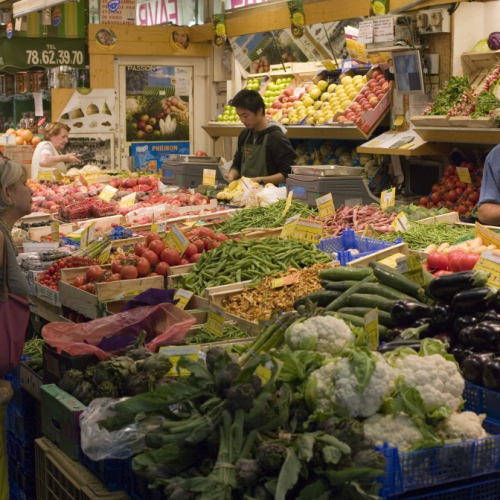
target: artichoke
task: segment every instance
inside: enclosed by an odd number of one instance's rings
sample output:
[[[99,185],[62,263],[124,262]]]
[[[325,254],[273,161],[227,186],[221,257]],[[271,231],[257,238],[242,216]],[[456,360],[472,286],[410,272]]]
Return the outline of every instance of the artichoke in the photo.
[[[153,483],[159,479],[167,479],[171,478],[174,474],[172,470],[168,465],[159,463],[161,464],[153,464],[148,466],[143,474],[149,483]]]
[[[135,362],[132,358],[125,356],[119,356],[105,361],[101,361],[97,366],[93,380],[98,387],[103,381],[109,381],[116,385],[122,380],[138,372]]]
[[[78,370],[74,369],[70,369],[65,372],[62,378],[59,382],[58,385],[62,390],[67,392],[71,395],[78,385],[84,380],[84,376],[82,372]]]
[[[145,347],[138,347],[140,348],[136,348],[129,350],[126,351],[126,355],[136,361],[144,360],[148,358],[154,354],[147,348]]]
[[[150,392],[153,385],[155,379],[153,375],[149,372],[140,372],[124,380],[120,387],[122,394],[126,396],[133,396]]]
[[[259,448],[257,454],[257,461],[265,476],[271,476],[279,473],[287,456],[287,452],[285,447],[278,443],[264,442]]]
[[[169,485],[165,487],[164,492],[165,498],[168,500],[193,500],[196,498],[196,494],[188,491],[182,488],[178,483],[174,482]]]
[[[352,466],[362,468],[371,468],[376,469],[385,470],[386,464],[386,458],[379,452],[373,449],[368,450],[364,450],[360,451],[353,456],[352,461]]]
[[[215,386],[217,394],[221,397],[226,397],[228,390],[232,385],[241,372],[241,367],[238,363],[230,362],[225,365],[218,373],[215,378]]]
[[[96,369],[96,365],[92,364],[90,365],[88,365],[83,375],[84,375],[84,380],[89,381],[87,382],[92,382]]]
[[[330,418],[319,425],[319,429],[324,431],[325,433],[333,436],[345,443],[350,447],[353,453],[364,448],[363,444],[365,440],[365,436],[363,424],[357,420],[352,418],[344,418],[342,419]]]
[[[253,385],[250,383],[242,383],[229,388],[227,392],[227,405],[230,410],[235,411],[240,409],[246,412],[250,411],[254,405],[255,391]]]
[[[117,386],[114,386],[112,382],[108,381],[104,381],[99,385],[97,389],[96,396],[99,397],[117,398],[118,396],[118,391],[116,387]]]
[[[218,367],[217,365],[222,361],[231,361],[228,355],[224,349],[220,347],[215,347],[208,350],[206,354],[206,364],[207,368],[211,374],[215,376]],[[224,357],[224,359],[220,358]]]
[[[170,371],[173,365],[167,356],[159,354],[152,354],[151,356],[144,360],[140,363],[139,368],[141,372],[147,372],[154,375],[156,379],[163,376]]]
[[[256,484],[259,480],[261,476],[261,472],[260,467],[257,461],[252,459],[240,459],[235,463],[236,471],[236,477],[238,482],[242,487],[247,488],[252,486]]]
[[[84,405],[88,406],[95,396],[95,391],[93,386],[90,382],[82,381],[78,385],[72,393],[73,397],[79,400]]]

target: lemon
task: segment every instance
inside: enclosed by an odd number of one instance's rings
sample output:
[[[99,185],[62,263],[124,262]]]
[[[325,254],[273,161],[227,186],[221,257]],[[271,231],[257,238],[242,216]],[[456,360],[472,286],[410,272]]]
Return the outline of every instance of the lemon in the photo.
[[[346,110],[347,108],[351,103],[351,101],[349,100],[345,100],[347,101],[342,102],[341,106],[342,110]]]
[[[324,102],[324,101],[329,99],[331,96],[332,95],[328,92],[325,92],[321,95],[320,100]]]

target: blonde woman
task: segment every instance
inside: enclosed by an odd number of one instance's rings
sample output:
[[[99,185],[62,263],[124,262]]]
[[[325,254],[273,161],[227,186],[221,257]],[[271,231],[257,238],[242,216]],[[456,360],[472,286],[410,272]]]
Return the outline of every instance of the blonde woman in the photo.
[[[0,378],[10,372],[18,363],[22,354],[26,330],[29,320],[29,288],[28,283],[17,262],[17,250],[11,235],[14,224],[17,220],[31,212],[31,190],[26,186],[27,176],[25,169],[21,164],[2,158],[0,162],[0,347]],[[11,395],[7,381],[0,381],[0,500],[8,500],[9,493],[8,489],[7,466],[5,450],[5,410]]]
[[[72,153],[63,155],[60,151],[67,145],[70,128],[68,125],[57,122],[53,122],[48,125],[44,132],[44,140],[37,145],[33,154],[32,162],[31,175],[34,180],[38,177],[38,171],[40,167],[47,168],[58,168],[64,175],[67,171],[66,163],[80,163],[80,160],[76,154]]]

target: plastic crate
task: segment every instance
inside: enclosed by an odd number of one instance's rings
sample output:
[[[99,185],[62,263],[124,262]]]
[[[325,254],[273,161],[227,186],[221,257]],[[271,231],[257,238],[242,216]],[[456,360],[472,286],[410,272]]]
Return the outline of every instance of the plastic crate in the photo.
[[[127,464],[125,460],[111,459],[96,461],[92,460],[82,452],[80,454],[80,461],[100,479],[108,490],[111,492],[119,491],[123,489],[124,477],[125,477]]]
[[[356,235],[352,229],[347,229],[343,231],[341,236],[328,238],[321,240],[317,248],[328,254],[337,254],[337,258],[340,262],[341,266],[345,266],[350,261],[364,257],[402,242],[399,237],[395,242],[387,242]],[[360,254],[351,254],[350,250],[356,249]]]
[[[34,440],[28,443],[21,443],[16,437],[16,436],[7,431],[6,440],[6,449],[9,462],[8,463],[9,467],[18,467],[23,470],[26,474],[33,473],[35,469],[34,444]]]
[[[478,414],[486,414],[488,419],[493,421],[500,422],[500,392],[492,391],[476,385],[466,382],[463,397],[465,401],[464,409],[467,410],[472,411]]]
[[[129,459],[126,464],[123,487],[124,487],[126,493],[134,500],[162,500],[164,497],[163,492],[163,488],[159,487],[155,489],[150,489],[146,479],[136,474],[132,469],[132,459]]]
[[[34,416],[34,406],[33,408],[33,412],[21,412],[15,407],[8,406],[5,415],[5,423],[6,429],[11,435],[16,437],[23,447],[28,445],[32,446],[36,435],[36,424]]]
[[[37,500],[36,487],[32,473],[27,474],[20,467],[9,467],[8,474],[9,490],[11,490],[15,497],[25,500]]]
[[[383,485],[379,495],[383,498],[388,498],[408,491],[435,486],[500,471],[500,423],[486,420],[483,425],[486,430],[492,436],[487,438],[463,443],[404,453],[399,453],[397,449],[386,444],[376,448],[383,453],[387,461],[386,474],[383,480]]]

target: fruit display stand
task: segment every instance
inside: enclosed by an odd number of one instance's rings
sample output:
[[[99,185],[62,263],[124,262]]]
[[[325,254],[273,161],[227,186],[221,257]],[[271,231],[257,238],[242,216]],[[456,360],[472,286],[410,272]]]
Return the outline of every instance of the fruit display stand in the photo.
[[[59,293],[61,304],[89,318],[94,319],[99,318],[101,309],[100,302],[117,300],[126,297],[130,298],[146,290],[153,288],[164,289],[164,280],[163,276],[158,276],[116,281],[112,282],[97,283],[95,287],[95,295],[79,289],[72,285],[73,281],[80,276],[85,276],[88,268],[81,268],[65,269],[61,271],[61,279],[59,283]],[[104,265],[105,270],[110,268]]]
[[[41,242],[45,238],[52,234],[52,229],[50,225],[48,226],[34,227],[30,227],[28,231],[29,239],[32,241]],[[65,236],[69,234],[78,229],[78,225],[71,223],[65,223],[59,225],[59,232],[60,236]]]

